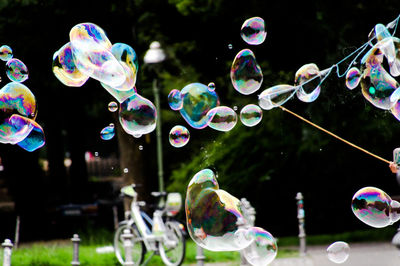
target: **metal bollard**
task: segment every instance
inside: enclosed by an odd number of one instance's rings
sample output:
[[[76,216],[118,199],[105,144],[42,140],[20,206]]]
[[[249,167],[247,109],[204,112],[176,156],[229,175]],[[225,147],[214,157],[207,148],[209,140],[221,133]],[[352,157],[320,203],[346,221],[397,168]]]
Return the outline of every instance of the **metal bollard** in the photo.
[[[204,266],[204,262],[206,257],[204,256],[204,252],[203,248],[198,245],[197,246],[197,252],[196,254],[197,266]]]
[[[3,266],[10,266],[11,264],[11,257],[13,244],[12,244],[11,240],[7,239],[5,239],[5,240],[2,244],[3,249],[4,247]]]
[[[74,234],[72,239],[71,240],[73,244],[73,258],[71,264],[72,265],[80,265],[79,258],[79,245],[80,239],[78,234]]]
[[[303,196],[301,192],[298,192],[296,196],[297,204],[297,217],[299,221],[299,237],[300,243],[299,252],[301,256],[305,256],[306,254],[306,235],[304,226],[305,220],[305,215],[303,201]]]
[[[129,229],[124,229],[123,233],[121,236],[123,240],[123,244],[125,252],[125,260],[123,264],[125,266],[133,266],[134,264],[133,260],[132,259],[132,254],[133,242],[132,244],[133,235]]]

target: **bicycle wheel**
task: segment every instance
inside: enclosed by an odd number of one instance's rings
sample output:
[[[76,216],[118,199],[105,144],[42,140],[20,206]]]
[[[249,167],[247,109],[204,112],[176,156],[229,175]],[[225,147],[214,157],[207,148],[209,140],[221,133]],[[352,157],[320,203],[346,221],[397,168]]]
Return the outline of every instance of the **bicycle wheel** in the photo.
[[[143,242],[139,239],[140,235],[137,229],[134,225],[131,226],[126,223],[121,223],[115,233],[114,238],[114,248],[115,254],[119,262],[122,264],[125,262],[125,250],[123,244],[123,239],[122,237],[123,231],[128,228],[133,235],[133,238],[132,243],[133,241],[132,252],[132,260],[134,263],[134,265],[140,265],[142,262],[146,251]]]
[[[167,221],[165,224],[167,240],[159,243],[159,250],[161,258],[164,263],[169,266],[176,266],[181,265],[184,259],[185,255],[186,245],[185,238],[179,226],[179,223],[172,221]]]

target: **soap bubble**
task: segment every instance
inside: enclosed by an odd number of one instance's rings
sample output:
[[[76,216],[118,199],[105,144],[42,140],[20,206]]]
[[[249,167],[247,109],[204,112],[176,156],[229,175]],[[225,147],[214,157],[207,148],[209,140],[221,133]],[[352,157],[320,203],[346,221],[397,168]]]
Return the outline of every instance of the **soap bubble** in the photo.
[[[238,110],[238,108],[235,104],[235,106],[233,106],[233,110],[236,111]]]
[[[169,105],[172,110],[179,110],[182,108],[183,104],[181,93],[179,90],[175,89],[172,89],[168,95],[168,101]]]
[[[124,168],[123,171],[124,173],[128,173],[129,172],[128,168]]]
[[[231,50],[233,47],[232,43],[231,45],[230,43],[228,46],[228,50],[229,48]]]
[[[28,70],[26,66],[21,60],[14,58],[7,61],[6,66],[6,74],[8,78],[12,81],[18,82],[22,82],[28,79]]]
[[[33,127],[28,136],[18,143],[17,144],[17,145],[26,150],[30,152],[34,151],[44,146],[45,144],[45,137],[44,132],[42,128],[39,124],[32,120],[30,120],[31,123]]]
[[[208,87],[210,91],[214,91],[216,87],[214,82],[210,82],[208,85]]]
[[[345,242],[342,241],[338,241],[333,243],[327,248],[327,255],[330,261],[331,261],[338,264],[343,263],[348,259],[349,255],[350,249],[349,245]]]
[[[229,131],[234,128],[237,122],[237,115],[235,111],[228,107],[224,106],[219,106],[210,110],[207,114],[208,119],[209,123],[208,125],[209,127],[219,131]]]
[[[355,193],[352,200],[352,208],[353,212],[357,218],[368,225],[376,228],[380,228],[385,227],[392,224],[400,219],[400,212],[399,203],[393,200],[383,191],[377,188],[373,187],[364,187]]]
[[[361,73],[359,69],[355,67],[353,67],[347,72],[346,77],[346,84],[347,88],[351,90],[357,87],[360,81],[361,77]]]
[[[178,125],[179,126],[175,126],[170,130],[169,137],[169,141],[172,146],[178,148],[185,146],[189,141],[190,135],[190,133],[186,127]]]
[[[259,106],[265,110],[269,110],[275,107],[282,105],[287,102],[290,98],[292,98],[296,91],[297,87],[296,87],[289,85],[277,85],[264,90],[259,96]]]
[[[129,134],[146,134],[152,132],[156,126],[156,122],[157,112],[156,108],[152,102],[136,93],[136,94],[127,99],[120,105],[119,114],[119,120],[124,130]]]
[[[213,171],[209,169],[203,169],[194,175],[189,184],[187,189],[185,209],[187,221],[187,228],[190,236],[200,247],[213,251],[235,251],[243,249],[251,243],[250,241],[239,241],[243,239],[235,235],[239,229],[237,224],[238,220],[244,219],[239,200],[225,191],[220,189],[215,175]]]
[[[373,38],[375,42],[378,42],[386,38],[390,38],[391,36],[391,35],[387,28],[382,24],[376,24],[374,28],[371,31],[368,36],[368,40],[371,41]]]
[[[143,146],[141,145],[139,145],[138,148],[139,150],[143,150]]]
[[[143,135],[141,134],[133,134],[133,137],[138,138],[139,138]]]
[[[7,45],[2,45],[0,48],[0,58],[2,61],[6,61],[10,60],[13,56],[12,48]]]
[[[249,104],[242,108],[241,112],[240,113],[240,119],[241,121],[245,126],[252,127],[260,123],[262,119],[262,115],[263,115],[261,108],[258,106],[253,104]]]
[[[29,135],[33,128],[32,122],[34,121],[26,117],[14,114],[7,118],[3,120],[0,126],[0,143],[6,143],[15,144],[23,140]]]
[[[181,91],[181,95],[183,103],[183,107],[179,110],[182,116],[191,127],[198,129],[205,128],[208,124],[209,121],[207,115],[208,111],[215,107],[219,105],[219,100],[218,96],[215,91],[210,91],[206,85],[199,83],[191,83],[183,88]]]
[[[123,62],[128,65],[131,70],[132,75],[134,76],[133,78],[136,82],[136,78],[139,66],[138,63],[138,58],[136,53],[132,47],[126,44],[122,43],[116,43],[111,47],[111,51],[115,58],[120,61]]]
[[[390,109],[395,105],[398,98],[396,99],[390,98],[395,90],[400,87],[400,85],[384,68],[382,64],[384,60],[384,51],[383,47],[387,39],[384,39],[373,46],[364,56],[361,61],[361,80],[360,82],[363,96],[371,103],[375,106],[382,109],[386,110]]]
[[[81,23],[73,27],[70,32],[70,40],[75,63],[79,71],[111,87],[115,88],[123,84],[126,80],[126,73],[123,67],[113,55],[111,52],[111,44],[104,32],[99,26],[91,23]]]
[[[54,53],[53,58],[52,69],[54,74],[60,82],[61,81],[64,85],[75,87],[79,87],[83,85],[87,81],[89,77],[80,72],[76,66],[73,57],[70,43],[67,43],[56,52]]]
[[[262,71],[256,60],[254,53],[248,49],[244,49],[237,54],[232,64],[230,75],[233,86],[237,91],[245,95],[248,95],[255,92],[260,88],[263,81],[263,76]]]
[[[29,89],[29,88],[22,84],[17,82],[10,82],[3,87],[0,91],[0,116],[11,114],[15,113],[32,119],[35,119],[37,112],[36,99],[33,93]]]
[[[101,139],[105,140],[109,140],[112,139],[115,135],[115,129],[114,124],[111,123],[110,125],[106,127],[101,130],[100,135]]]
[[[276,241],[272,235],[268,232],[262,228],[258,227],[253,227],[248,230],[248,237],[254,240],[250,245],[243,250],[243,253],[247,261],[251,264],[257,266],[267,265],[271,263],[275,258],[277,254],[277,249],[278,249]]]
[[[109,89],[111,88],[118,91],[130,91],[134,86],[136,82],[136,76],[134,75],[133,74],[131,69],[127,64],[123,62],[119,62],[125,72],[125,77],[124,82],[117,86],[110,86],[102,82],[100,82],[103,87],[107,89]],[[104,65],[108,64],[110,62],[106,62]]]
[[[118,105],[115,101],[111,101],[108,105],[108,109],[110,112],[114,112],[118,110]]]
[[[311,63],[302,66],[295,74],[295,80],[294,85],[299,87],[296,93],[298,99],[304,102],[310,102],[314,101],[318,98],[321,89],[319,85],[320,81],[320,78],[318,78],[319,73],[319,69],[315,63]]]
[[[263,19],[259,17],[252,17],[254,18],[247,19],[243,24],[241,28],[241,36],[243,40],[247,43],[251,45],[258,45],[264,42],[264,41],[266,37],[267,33],[265,29],[265,23]]]

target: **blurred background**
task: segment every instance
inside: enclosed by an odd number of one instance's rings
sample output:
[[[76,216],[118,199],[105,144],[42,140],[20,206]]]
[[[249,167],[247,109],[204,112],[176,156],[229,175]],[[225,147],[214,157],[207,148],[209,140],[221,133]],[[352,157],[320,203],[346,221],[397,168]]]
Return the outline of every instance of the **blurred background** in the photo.
[[[277,237],[298,235],[296,195],[299,190],[304,194],[307,234],[328,234],[369,228],[353,215],[350,205],[353,194],[364,186],[376,186],[393,196],[400,195],[400,188],[386,164],[346,145],[278,109],[264,111],[262,123],[253,128],[247,128],[239,122],[234,129],[226,133],[207,128],[198,130],[189,127],[179,113],[170,110],[166,97],[172,89],[181,89],[189,83],[198,82],[205,84],[214,82],[222,105],[240,109],[250,103],[257,103],[257,96],[262,90],[277,84],[293,84],[295,72],[304,64],[313,63],[324,69],[337,62],[368,40],[368,35],[376,23],[388,24],[399,15],[399,1],[334,1],[178,0],[72,0],[68,1],[42,0],[0,0],[0,45],[7,44],[13,49],[14,57],[22,60],[29,68],[29,78],[25,83],[37,97],[39,108],[37,120],[46,132],[46,146],[30,154],[16,145],[0,144],[0,239],[13,238],[17,215],[21,222],[21,241],[69,237],[79,228],[113,228],[112,206],[118,206],[119,219],[123,218],[122,206],[118,200],[119,187],[134,182],[140,184],[139,192],[143,199],[149,200],[149,193],[158,189],[156,144],[156,131],[137,139],[121,130],[117,114],[109,112],[106,105],[114,99],[97,81],[90,79],[80,88],[67,87],[57,80],[52,71],[52,55],[69,40],[69,30],[78,23],[91,22],[103,28],[112,43],[121,42],[132,46],[139,57],[137,92],[154,102],[152,83],[157,78],[161,96],[162,131],[165,185],[168,191],[179,191],[184,198],[188,182],[195,173],[208,166],[218,174],[219,186],[239,198],[246,197],[257,210],[256,225],[264,228]],[[315,102],[307,104],[295,99],[287,102],[285,106],[346,139],[391,161],[392,150],[399,146],[400,123],[389,112],[377,109],[364,99],[359,88],[351,91],[345,87],[345,80],[332,74],[323,85],[320,96]],[[243,48],[252,48],[264,74],[264,82],[259,92],[249,96],[240,95],[232,86],[229,73],[234,56]],[[247,18],[261,16],[266,22],[267,38],[263,44],[250,47],[240,37],[240,27]],[[168,58],[159,64],[157,73],[142,61],[151,41],[159,41]],[[173,148],[168,141],[168,132],[177,124],[187,126],[191,134],[190,142],[183,148]],[[112,140],[103,141],[98,132],[110,123],[114,123],[118,133]],[[8,82],[3,64],[0,71],[3,86]],[[179,219],[186,220],[183,211]]]

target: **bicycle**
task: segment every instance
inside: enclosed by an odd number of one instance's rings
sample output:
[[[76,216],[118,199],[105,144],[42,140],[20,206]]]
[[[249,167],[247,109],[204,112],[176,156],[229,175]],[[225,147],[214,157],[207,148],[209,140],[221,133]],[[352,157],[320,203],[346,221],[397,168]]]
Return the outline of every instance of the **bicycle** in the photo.
[[[138,193],[133,189],[137,186],[134,184],[121,188],[122,195],[132,197],[130,216],[128,212],[125,220],[120,222],[114,236],[114,248],[116,257],[122,265],[125,261],[125,253],[122,235],[125,229],[129,229],[131,234],[133,234],[132,247],[132,259],[135,265],[146,265],[155,254],[160,256],[163,262],[169,266],[177,266],[181,265],[185,257],[186,245],[184,234],[184,226],[180,223],[172,219],[179,211],[181,207],[182,201],[181,197],[179,193],[173,193],[159,192],[152,192],[151,195],[157,198],[161,198],[167,196],[166,202],[162,208],[158,208],[154,211],[152,219],[144,212],[139,209],[147,204],[142,201],[137,201]],[[147,251],[153,252],[143,264],[144,257]],[[164,223],[163,216],[167,215],[166,221]],[[149,227],[153,228],[150,231]]]

